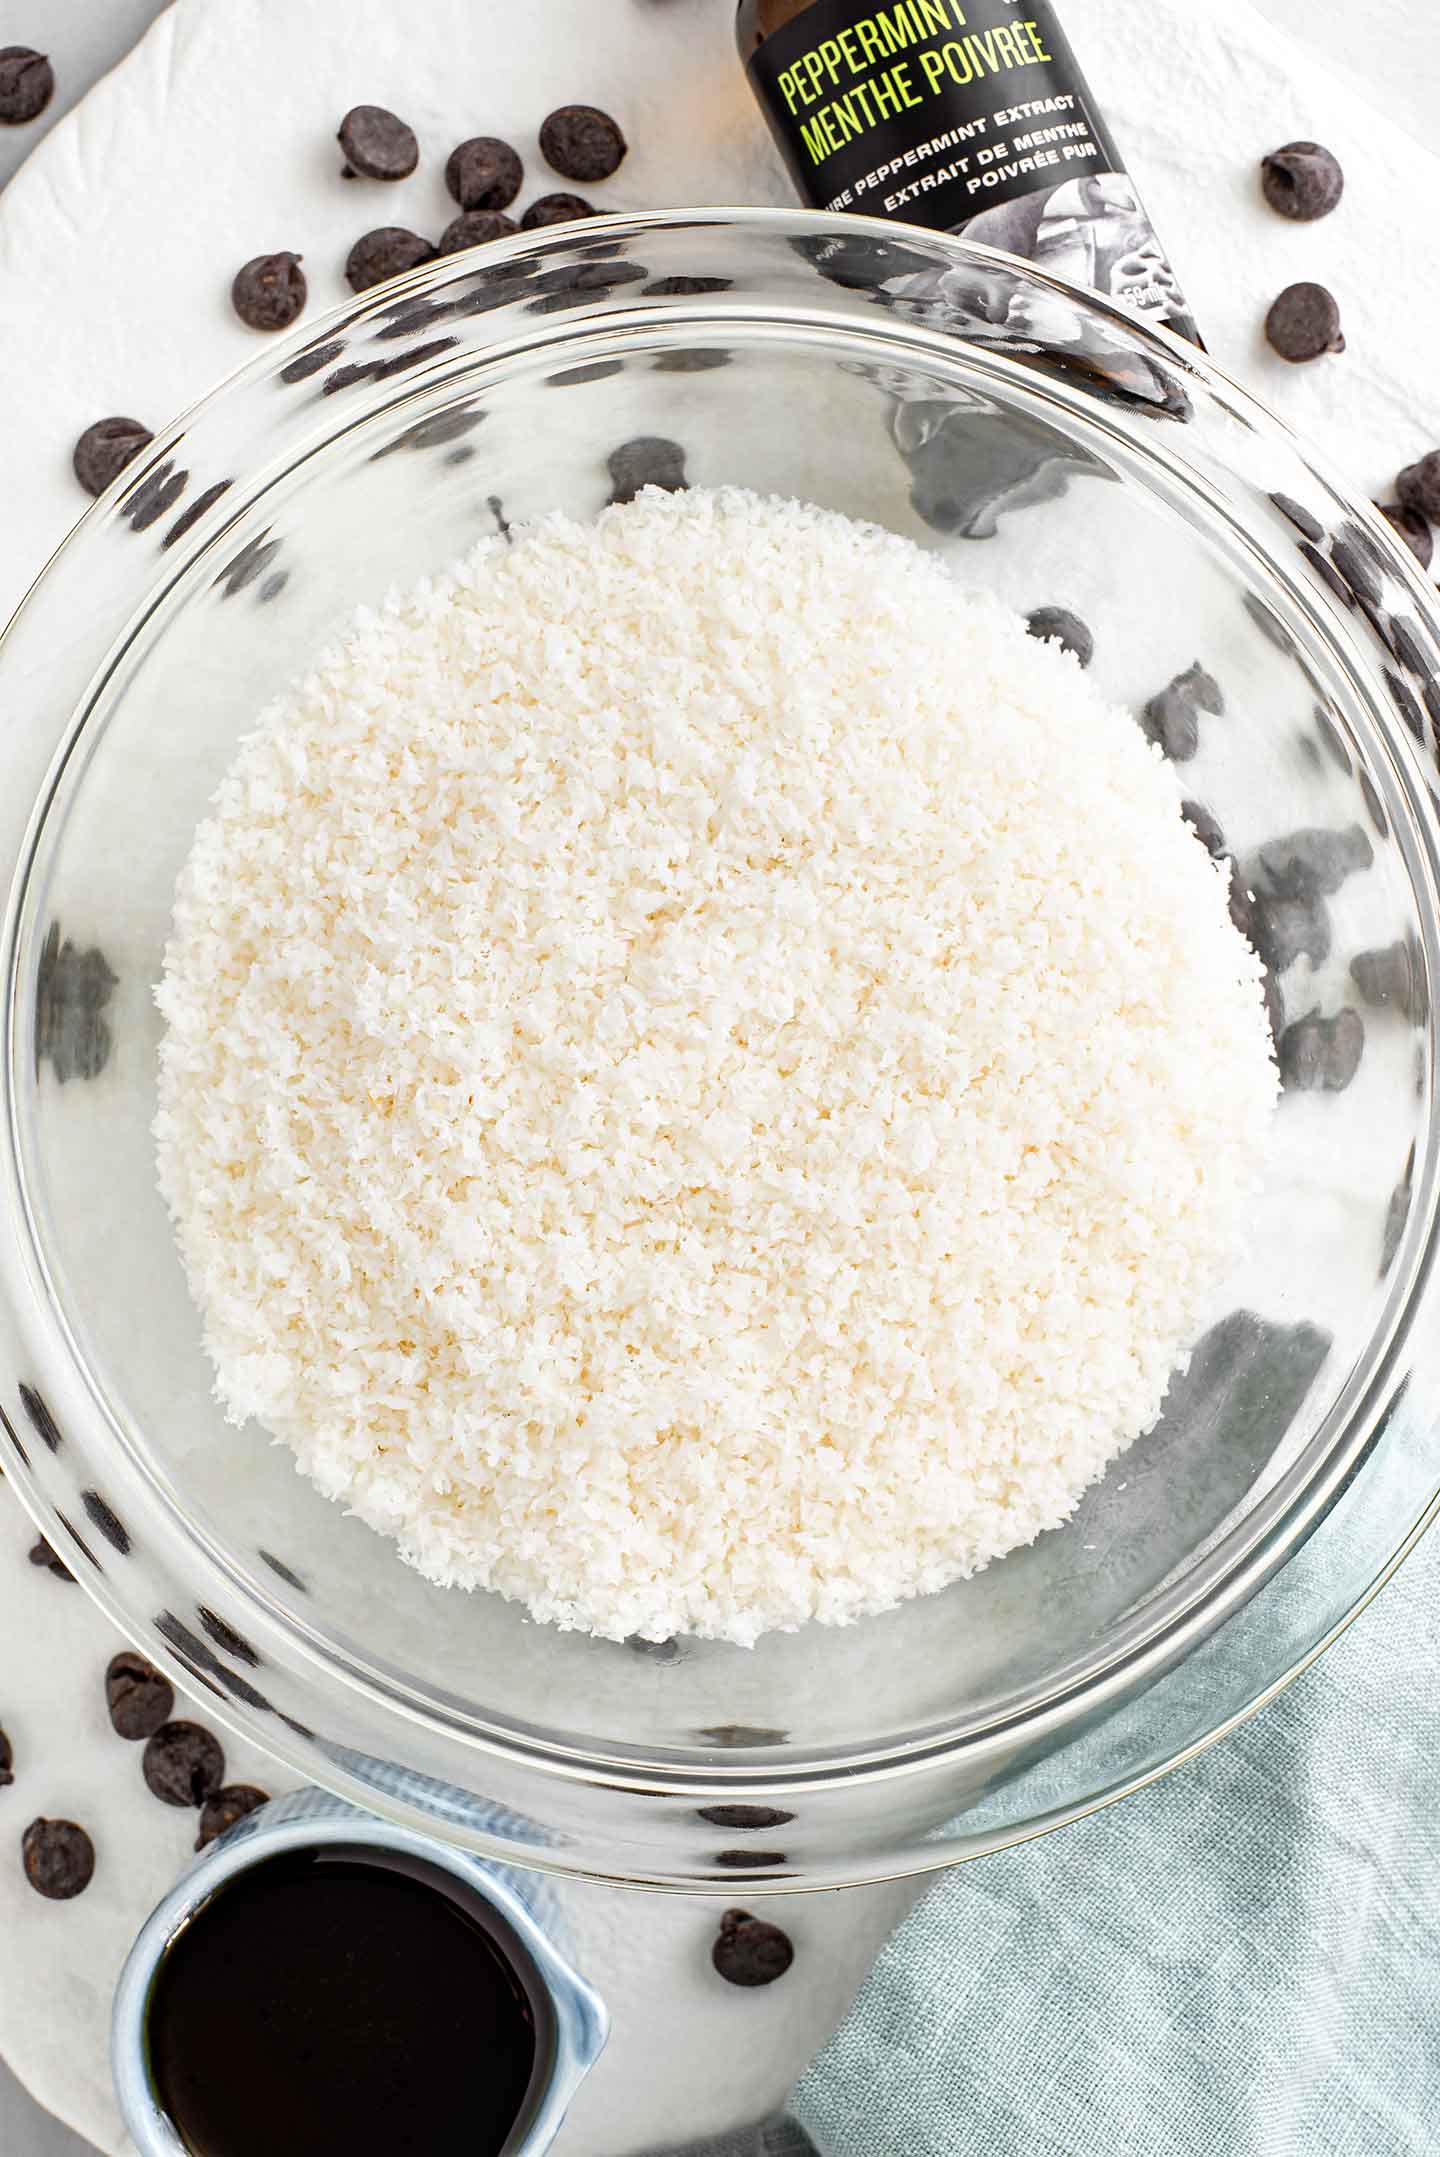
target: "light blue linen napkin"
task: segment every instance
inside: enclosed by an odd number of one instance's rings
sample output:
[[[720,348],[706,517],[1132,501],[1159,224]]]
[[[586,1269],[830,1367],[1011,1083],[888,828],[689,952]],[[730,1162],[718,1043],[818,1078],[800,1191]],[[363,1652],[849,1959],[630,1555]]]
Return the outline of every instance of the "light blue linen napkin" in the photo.
[[[1212,1750],[1147,1790],[1038,1842],[966,1865],[941,1878],[883,1951],[850,2016],[804,2078],[792,2109],[825,2157],[1433,2157],[1440,2148],[1440,1535],[1430,1535],[1349,1633],[1272,1705]]]

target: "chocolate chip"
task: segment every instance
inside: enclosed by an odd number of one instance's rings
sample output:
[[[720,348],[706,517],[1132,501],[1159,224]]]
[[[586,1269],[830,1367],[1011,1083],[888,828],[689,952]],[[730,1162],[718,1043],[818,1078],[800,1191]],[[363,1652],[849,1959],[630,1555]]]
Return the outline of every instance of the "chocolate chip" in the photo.
[[[321,344],[298,355],[279,371],[279,379],[286,384],[299,383],[328,366],[344,349],[343,341],[336,340]]]
[[[681,445],[665,437],[638,437],[627,441],[611,452],[607,461],[612,483],[611,504],[630,502],[644,487],[653,486],[667,492],[684,491],[688,485],[685,469],[685,453]]]
[[[1324,537],[1324,527],[1321,521],[1291,497],[1275,491],[1268,496],[1271,502],[1304,537],[1313,542],[1318,542]]]
[[[149,1790],[163,1802],[178,1807],[198,1806],[224,1783],[224,1755],[220,1744],[208,1730],[191,1722],[182,1720],[164,1723],[148,1740],[143,1758],[143,1774]]]
[[[1434,523],[1440,522],[1440,450],[1432,450],[1399,473],[1396,483],[1397,495],[1402,506]]]
[[[247,327],[268,333],[284,330],[298,318],[307,301],[307,286],[298,255],[285,251],[256,256],[243,265],[232,282],[231,297],[236,314]]]
[[[1198,713],[1223,713],[1224,699],[1217,682],[1196,661],[1145,704],[1140,722],[1148,740],[1158,744],[1166,756],[1175,762],[1188,761],[1197,752],[1199,736]]]
[[[1181,814],[1212,858],[1220,858],[1226,851],[1226,843],[1222,829],[1211,813],[1201,804],[1193,800],[1184,800],[1181,804]]]
[[[1339,353],[1345,349],[1337,301],[1323,285],[1303,280],[1285,288],[1271,305],[1265,320],[1265,336],[1275,352],[1288,362],[1306,362],[1328,353]]]
[[[105,1680],[106,1701],[112,1726],[119,1736],[132,1742],[150,1738],[167,1722],[173,1712],[175,1695],[170,1681],[148,1659],[131,1649],[118,1652],[108,1664]]]
[[[564,177],[584,185],[602,181],[612,176],[626,156],[627,144],[620,127],[608,114],[595,107],[572,104],[552,111],[542,124],[539,137],[541,150],[548,163]]]
[[[195,1850],[200,1851],[269,1801],[269,1794],[253,1785],[238,1784],[221,1787],[205,1798],[201,1811]]]
[[[1433,536],[1428,519],[1421,513],[1400,503],[1379,505],[1379,514],[1386,519],[1398,537],[1412,553],[1421,568],[1428,568],[1432,562],[1434,547]]]
[[[452,151],[445,168],[446,187],[463,210],[505,211],[515,199],[523,181],[523,161],[511,145],[498,138],[483,136],[464,140]]]
[[[1313,1013],[1285,1028],[1279,1040],[1278,1056],[1282,1085],[1289,1090],[1343,1092],[1351,1083],[1359,1067],[1364,1047],[1364,1026],[1359,1014],[1348,1006],[1329,1020]]]
[[[44,111],[54,92],[54,73],[48,58],[33,49],[17,45],[0,48],[0,124],[17,126],[27,124]]]
[[[1256,852],[1248,874],[1252,890],[1272,897],[1312,899],[1336,893],[1348,875],[1371,866],[1374,857],[1371,842],[1358,823],[1341,830],[1305,828],[1263,844]]]
[[[95,422],[82,433],[75,445],[72,457],[73,470],[81,486],[93,496],[100,496],[124,468],[154,439],[151,431],[133,418],[115,416]]]
[[[784,1975],[795,1959],[791,1940],[780,1928],[741,1909],[730,1909],[722,1917],[718,1936],[712,1948],[712,1964],[723,1979],[736,1986],[753,1987],[768,1985]]]
[[[584,199],[572,193],[556,192],[538,198],[524,211],[520,226],[525,230],[534,230],[597,215],[594,206]]]
[[[1079,617],[1066,609],[1051,606],[1038,608],[1026,616],[1027,633],[1036,640],[1057,642],[1064,651],[1077,657],[1082,668],[1088,667],[1093,656],[1094,644],[1093,634]]]
[[[628,1636],[621,1644],[628,1650],[644,1659],[657,1663],[669,1663],[679,1659],[681,1651],[678,1640],[672,1638],[656,1641],[637,1636]]]
[[[1276,898],[1257,894],[1251,902],[1249,914],[1249,940],[1264,963],[1275,972],[1282,972],[1303,954],[1315,965],[1323,963],[1331,948],[1332,934],[1328,912],[1322,900]]]
[[[714,1864],[728,1870],[774,1871],[785,1867],[788,1861],[784,1852],[746,1848],[720,1850],[714,1854]]]
[[[772,1807],[744,1804],[723,1804],[697,1809],[699,1818],[715,1826],[730,1830],[765,1830],[788,1824],[796,1817],[793,1813]]]
[[[343,118],[337,137],[346,161],[345,177],[358,176],[383,181],[395,181],[409,176],[418,165],[419,149],[415,132],[392,111],[375,105],[363,104],[353,107]]]
[[[437,251],[432,243],[405,228],[385,227],[366,232],[352,247],[346,261],[345,276],[353,292],[362,293],[390,279],[436,259]]]
[[[23,1871],[33,1889],[49,1900],[68,1900],[80,1894],[89,1885],[95,1870],[94,1845],[85,1830],[72,1821],[38,1818],[25,1829],[22,1842]]]
[[[55,1578],[72,1583],[75,1578],[68,1567],[45,1538],[41,1537],[37,1540],[28,1553],[30,1563],[38,1568],[46,1568]]]
[[[512,219],[498,211],[475,210],[462,212],[442,232],[438,251],[442,256],[487,244],[515,233],[518,228]]]
[[[1412,952],[1408,942],[1402,939],[1387,946],[1360,952],[1350,962],[1350,974],[1363,1001],[1373,1007],[1393,1007],[1406,1016],[1410,1016],[1415,984],[1415,975]]]
[[[0,1727],[0,1788],[8,1787],[14,1784],[13,1762],[14,1757],[11,1743],[4,1729]]]
[[[644,296],[697,296],[731,289],[734,280],[720,276],[671,275],[657,278],[644,287]]]
[[[1294,221],[1309,222],[1329,214],[1340,201],[1344,184],[1343,171],[1331,152],[1312,141],[1295,141],[1274,151],[1261,160],[1261,188],[1267,204],[1281,216]]]

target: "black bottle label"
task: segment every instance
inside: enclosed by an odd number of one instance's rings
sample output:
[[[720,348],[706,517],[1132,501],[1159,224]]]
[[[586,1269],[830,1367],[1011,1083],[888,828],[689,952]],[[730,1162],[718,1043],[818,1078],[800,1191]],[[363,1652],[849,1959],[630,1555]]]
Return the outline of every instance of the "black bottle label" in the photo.
[[[864,0],[817,0],[799,17],[770,35],[747,61],[752,82],[802,198],[813,206],[948,230],[1016,253],[1192,337],[1196,332],[1182,293],[1048,0],[897,0],[873,7]]]

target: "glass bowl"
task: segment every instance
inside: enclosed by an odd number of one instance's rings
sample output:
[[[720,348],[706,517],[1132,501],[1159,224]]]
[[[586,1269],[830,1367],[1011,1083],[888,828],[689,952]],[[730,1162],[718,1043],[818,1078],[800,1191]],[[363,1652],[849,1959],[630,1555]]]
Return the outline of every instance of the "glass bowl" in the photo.
[[[986,1852],[1076,1815],[1170,1766],[1261,1702],[1354,1614],[1430,1515],[1437,1493],[1435,1026],[1439,844],[1428,736],[1440,713],[1436,601],[1382,523],[1201,354],[1012,259],[938,235],[804,213],[698,212],[583,223],[438,262],[275,346],[156,441],[76,527],[0,646],[0,864],[10,893],[5,924],[0,1372],[4,1467],[44,1530],[125,1632],[248,1737],[344,1797],[499,1858],[664,1886],[797,1888],[890,1876]],[[1246,1255],[1156,1429],[1116,1463],[1066,1526],[953,1589],[851,1627],[769,1636],[752,1652],[714,1643],[616,1644],[550,1630],[495,1596],[441,1591],[296,1474],[288,1451],[222,1422],[155,1180],[151,1134],[159,1028],[153,998],[177,869],[240,734],[353,608],[450,560],[483,532],[557,506],[584,516],[608,499],[617,446],[654,436],[680,444],[690,479],[793,494],[894,527],[1023,611],[1060,604],[1090,624],[1100,690],[1137,710],[1198,660],[1224,691],[1185,761],[1186,792],[1217,821],[1256,900],[1287,1084]]]

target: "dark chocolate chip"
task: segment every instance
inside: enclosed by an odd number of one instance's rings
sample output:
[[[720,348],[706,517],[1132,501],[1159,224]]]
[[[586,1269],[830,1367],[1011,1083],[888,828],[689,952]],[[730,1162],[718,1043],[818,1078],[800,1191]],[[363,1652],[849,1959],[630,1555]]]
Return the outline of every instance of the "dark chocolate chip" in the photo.
[[[384,226],[366,233],[352,247],[346,261],[345,275],[350,288],[358,295],[396,276],[405,273],[436,259],[437,251],[431,242],[405,228]]]
[[[1088,667],[1093,656],[1094,638],[1088,626],[1074,613],[1061,607],[1048,606],[1033,610],[1026,618],[1027,633],[1036,640],[1057,642],[1064,651],[1077,657],[1082,668]]]
[[[625,1648],[644,1659],[658,1663],[671,1663],[680,1657],[679,1642],[673,1638],[657,1641],[648,1640],[638,1636],[628,1636],[622,1644]]]
[[[1324,527],[1321,521],[1294,499],[1281,492],[1273,492],[1269,497],[1270,501],[1305,538],[1318,543],[1324,537]]]
[[[11,1743],[4,1729],[0,1727],[0,1788],[12,1786],[15,1780],[13,1769],[14,1757]]]
[[[93,496],[100,496],[124,468],[154,439],[151,431],[134,419],[117,416],[95,422],[82,433],[75,445],[72,458],[73,471],[81,486]]]
[[[719,276],[670,275],[661,277],[647,284],[644,289],[644,296],[697,296],[731,289],[734,280]]]
[[[1399,473],[1396,483],[1396,492],[1402,506],[1433,523],[1440,522],[1440,450],[1432,450]]]
[[[1212,858],[1219,858],[1227,852],[1225,838],[1219,823],[1203,805],[1193,800],[1184,800],[1181,804],[1181,814]]]
[[[779,1827],[792,1821],[795,1816],[792,1812],[770,1807],[746,1804],[722,1804],[697,1809],[699,1817],[708,1823],[724,1829],[756,1831]]]
[[[28,1554],[30,1563],[34,1566],[48,1570],[54,1577],[66,1582],[73,1582],[75,1576],[44,1537],[37,1539]]]
[[[95,1870],[95,1851],[90,1837],[84,1829],[72,1821],[38,1818],[25,1829],[22,1841],[23,1866],[27,1880],[36,1892],[50,1900],[68,1900],[80,1894],[89,1885]]]
[[[1415,981],[1412,950],[1406,940],[1401,939],[1387,946],[1358,953],[1350,963],[1350,974],[1363,1001],[1373,1007],[1391,1007],[1410,1017]]]
[[[332,340],[299,354],[279,371],[279,379],[288,384],[299,383],[328,366],[344,349],[343,341]]]
[[[1257,849],[1249,870],[1249,884],[1256,893],[1274,897],[1309,899],[1333,895],[1349,875],[1371,866],[1374,856],[1370,839],[1357,823],[1340,830],[1307,828],[1276,838]]]
[[[722,1850],[715,1853],[714,1861],[717,1866],[730,1870],[774,1871],[785,1867],[788,1861],[784,1852],[743,1848]]]
[[[1405,722],[1415,739],[1424,745],[1426,735],[1424,714],[1409,685],[1389,667],[1382,669],[1386,682]]]
[[[625,138],[616,121],[600,109],[585,105],[568,105],[552,111],[542,123],[539,138],[541,150],[550,166],[564,177],[581,184],[593,184],[613,176],[628,151]]]
[[[484,245],[514,234],[518,228],[512,219],[500,211],[472,210],[463,212],[451,221],[441,234],[438,251],[443,256]]]
[[[42,113],[51,100],[55,84],[52,66],[47,57],[32,49],[17,44],[0,48],[0,124],[19,126],[28,124]]]
[[[1332,564],[1319,549],[1307,541],[1300,541],[1299,550],[1335,597],[1347,608],[1353,608],[1356,603],[1356,594],[1353,588],[1347,583],[1337,567]]]
[[[165,534],[161,542],[162,551],[178,543],[199,520],[230,487],[231,481],[227,479],[215,483],[195,497],[174,521]]]
[[[258,1667],[261,1661],[258,1651],[224,1619],[206,1606],[198,1606],[198,1617],[205,1632],[214,1644],[231,1657],[252,1667]]]
[[[1325,287],[1310,281],[1300,281],[1285,288],[1272,304],[1265,319],[1265,334],[1273,350],[1289,362],[1303,362],[1346,349],[1336,299]]]
[[[82,1502],[88,1518],[101,1535],[122,1555],[129,1555],[132,1540],[127,1530],[107,1501],[96,1490],[88,1489],[81,1493]]]
[[[107,1705],[112,1726],[119,1736],[132,1742],[150,1738],[169,1720],[173,1712],[175,1696],[170,1680],[143,1656],[129,1649],[115,1655],[107,1667],[105,1685]]]
[[[1249,918],[1249,940],[1266,966],[1281,973],[1303,954],[1315,965],[1321,965],[1330,952],[1332,937],[1328,913],[1322,899],[1278,898],[1258,894],[1251,902]]]
[[[1312,141],[1295,141],[1272,152],[1261,160],[1261,187],[1265,200],[1274,211],[1292,221],[1311,222],[1330,213],[1341,200],[1344,184],[1343,171],[1331,151]]]
[[[1351,1083],[1359,1067],[1364,1047],[1364,1025],[1358,1013],[1348,1006],[1328,1020],[1313,1013],[1284,1028],[1277,1047],[1282,1085],[1289,1090],[1343,1092]]]
[[[346,163],[346,176],[357,176],[383,181],[395,181],[409,176],[418,165],[419,147],[414,130],[389,109],[363,103],[352,108],[343,119],[337,135]]]
[[[253,1785],[237,1784],[219,1788],[206,1797],[201,1808],[199,1826],[195,1849],[199,1852],[269,1801],[269,1794]]]
[[[237,271],[230,291],[235,312],[246,326],[266,333],[285,330],[298,318],[307,301],[307,285],[298,254],[283,251],[254,257]]]
[[[681,445],[665,437],[637,437],[625,442],[611,452],[607,461],[612,484],[611,504],[631,501],[645,487],[652,486],[668,492],[684,491],[688,485],[685,469],[685,452]]]
[[[766,1986],[784,1975],[794,1961],[794,1948],[787,1934],[773,1924],[739,1909],[730,1909],[721,1919],[719,1932],[712,1949],[712,1962],[717,1972],[726,1982],[743,1987]]]
[[[1142,731],[1174,762],[1188,761],[1197,751],[1199,736],[1198,715],[1202,712],[1217,714],[1224,711],[1224,699],[1218,685],[1197,660],[1145,704],[1141,717]]]
[[[511,145],[498,138],[483,136],[463,140],[451,153],[444,170],[447,189],[463,210],[501,211],[507,209],[519,192],[523,178],[523,161]]]
[[[224,1752],[211,1732],[194,1723],[182,1720],[164,1723],[148,1740],[143,1758],[143,1774],[149,1790],[163,1802],[178,1807],[198,1807],[224,1783]]]
[[[1413,555],[1421,568],[1428,568],[1432,562],[1434,547],[1433,536],[1428,519],[1419,512],[1400,503],[1379,505],[1379,514],[1386,519],[1398,537]]]
[[[43,1398],[35,1388],[21,1382],[19,1389],[22,1405],[32,1426],[52,1454],[60,1452],[62,1439],[52,1414]],[[112,975],[109,982],[112,988],[116,977]]]
[[[521,218],[521,229],[530,231],[594,216],[597,212],[592,204],[575,194],[563,192],[554,192],[538,198],[528,206]]]

